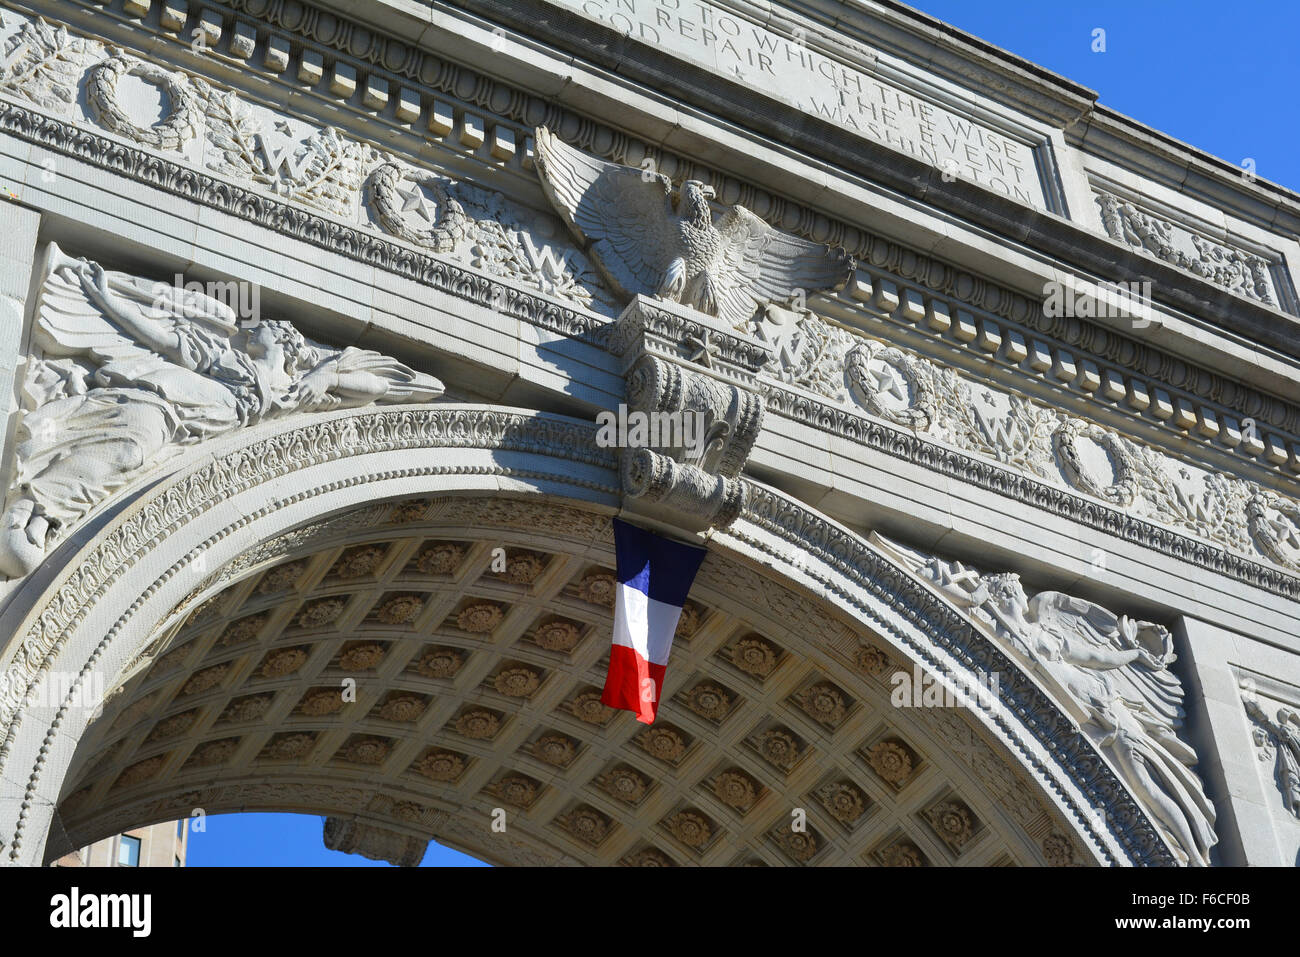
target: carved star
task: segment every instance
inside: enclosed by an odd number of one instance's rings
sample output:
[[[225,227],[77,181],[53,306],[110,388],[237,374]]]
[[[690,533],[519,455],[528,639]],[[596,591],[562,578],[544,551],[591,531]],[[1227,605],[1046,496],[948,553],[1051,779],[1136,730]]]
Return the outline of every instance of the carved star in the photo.
[[[901,401],[906,401],[907,396],[904,384],[896,369],[890,365],[883,363],[870,371],[877,384],[877,391],[891,395]]]
[[[433,216],[429,209],[424,192],[418,184],[413,184],[408,191],[398,190],[398,195],[404,198],[404,202],[401,208],[403,212],[413,211],[428,222],[432,224]]]
[[[284,136],[292,138],[292,131],[289,125],[285,120],[281,119],[276,121],[274,125],[275,129]]]
[[[688,361],[697,362],[707,368],[713,369],[713,358],[717,353],[717,348],[711,339],[711,330],[704,329],[702,336],[686,335],[685,344],[694,351],[688,356]]]

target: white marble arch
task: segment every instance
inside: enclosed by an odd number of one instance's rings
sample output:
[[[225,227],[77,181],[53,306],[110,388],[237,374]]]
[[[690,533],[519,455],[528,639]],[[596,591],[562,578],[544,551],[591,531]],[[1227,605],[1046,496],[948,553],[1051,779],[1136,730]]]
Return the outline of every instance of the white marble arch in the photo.
[[[27,682],[40,671],[116,676],[145,649],[172,611],[188,597],[199,601],[219,570],[259,545],[298,527],[375,502],[428,495],[531,496],[614,515],[619,507],[617,478],[609,451],[594,447],[592,423],[544,413],[478,405],[443,404],[306,416],[260,426],[192,451],[170,465],[170,473],[126,488],[108,505],[109,515],[54,552],[46,569],[12,596],[0,622],[13,636],[0,667],[6,681],[0,709],[0,858],[8,865],[40,865],[64,780],[91,712],[57,706],[19,708]],[[714,532],[709,545],[836,609],[841,618],[862,623],[889,645],[895,660],[959,681],[976,671],[1001,670],[1000,702],[992,710],[970,710],[1003,759],[1014,765],[1093,863],[1129,864],[1173,863],[1174,857],[1146,814],[1061,708],[958,613],[860,537],[773,490],[753,485],[747,512],[725,532]]]

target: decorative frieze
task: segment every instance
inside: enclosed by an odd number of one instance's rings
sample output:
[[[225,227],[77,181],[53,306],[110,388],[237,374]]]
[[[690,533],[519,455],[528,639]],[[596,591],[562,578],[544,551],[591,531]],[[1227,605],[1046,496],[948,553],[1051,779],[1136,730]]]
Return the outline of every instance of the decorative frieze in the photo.
[[[1276,703],[1268,705],[1255,693],[1252,678],[1242,680],[1242,702],[1251,723],[1252,736],[1260,763],[1272,763],[1273,779],[1280,792],[1283,805],[1288,812],[1300,819],[1300,713],[1297,709]]]
[[[1099,208],[1102,224],[1110,237],[1220,285],[1239,295],[1270,305],[1277,305],[1269,262],[1262,257],[1209,239],[1177,223],[1153,214],[1105,189],[1095,189],[1095,200]]]
[[[986,319],[974,320],[967,314],[919,297],[917,290],[887,288],[892,281],[868,276],[853,283],[845,302],[867,299],[872,309],[897,308],[897,319],[911,321],[926,317],[918,326],[943,326],[952,340],[1053,379],[1068,372],[1069,385],[1096,399],[1119,403],[1121,407],[1184,433],[1190,433],[1286,470],[1300,467],[1300,458],[1289,445],[1290,438],[1261,431],[1258,423],[1294,430],[1300,426],[1300,410],[1184,363],[1168,361],[1145,345],[1077,321],[1044,318],[1040,305],[904,249],[870,238],[848,241],[848,233],[831,222],[825,230],[818,221],[810,228],[868,260],[940,294],[947,294],[1052,335],[1078,341],[1080,347],[1100,350],[1103,357],[1146,368],[1160,368],[1195,391],[1187,399],[1073,354]],[[262,188],[294,192],[297,174],[309,168],[327,170],[323,183],[308,190],[327,209],[338,199],[327,182],[343,176],[348,165],[342,157],[355,147],[371,151],[362,171],[384,162],[370,147],[340,140],[336,145],[329,130],[319,129],[300,141],[269,133],[269,113],[262,108],[229,104],[235,93],[216,93],[203,81],[191,77],[190,85],[205,90],[210,109],[218,115],[216,136],[228,147],[232,139],[239,149],[222,149],[218,166],[264,182]],[[481,268],[517,278],[557,296],[584,303],[590,283],[569,281],[583,269],[573,249],[567,251],[572,269],[564,268],[565,249],[540,247],[511,225],[496,223],[507,233],[504,242],[472,244],[472,248],[488,254],[471,258]],[[373,262],[387,258],[346,239],[337,228],[302,223],[302,236],[313,242],[341,243],[348,253]],[[624,140],[592,141],[585,128],[579,128],[577,144],[595,156],[611,155],[632,160]],[[484,302],[516,313],[521,303],[490,288],[482,290]],[[220,201],[238,214],[248,216],[253,206],[224,189]],[[769,196],[756,206],[769,220],[784,208],[781,201]],[[76,56],[93,61],[107,52],[96,40]],[[688,166],[676,161],[658,165],[658,172],[692,173]],[[728,186],[719,196],[725,200],[759,194]],[[704,336],[697,347],[705,362],[713,352],[713,344]],[[567,335],[576,331],[575,317],[556,317]],[[189,177],[168,177],[174,187],[190,183]],[[437,282],[436,277],[422,270],[418,279]],[[336,147],[343,151],[333,159],[321,158]],[[399,271],[408,271],[407,260],[394,260]],[[697,174],[716,182],[730,182],[711,174]],[[802,231],[804,218],[784,216],[781,221],[800,221]],[[972,331],[968,338],[958,335],[968,324]],[[462,284],[453,288],[466,293],[473,287]],[[120,168],[122,157],[118,150],[113,163]],[[571,124],[560,123],[567,139]],[[1045,364],[1036,364],[1039,353],[1046,357]],[[594,305],[602,298],[597,294],[587,303]],[[151,170],[148,182],[160,181]],[[375,226],[386,228],[376,214]],[[274,11],[260,11],[275,20]],[[366,34],[367,43],[379,38]],[[357,207],[355,198],[344,205]],[[255,117],[237,117],[241,111]],[[1233,414],[1231,404],[1242,410]]]

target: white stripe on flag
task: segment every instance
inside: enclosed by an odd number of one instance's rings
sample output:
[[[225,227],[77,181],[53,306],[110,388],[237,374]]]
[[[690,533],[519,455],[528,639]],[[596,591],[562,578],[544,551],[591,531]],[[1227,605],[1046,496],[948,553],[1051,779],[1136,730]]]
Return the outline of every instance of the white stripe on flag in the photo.
[[[612,643],[632,648],[637,654],[650,663],[666,666],[676,628],[681,612],[681,607],[652,599],[639,589],[620,583],[619,599],[616,605]]]

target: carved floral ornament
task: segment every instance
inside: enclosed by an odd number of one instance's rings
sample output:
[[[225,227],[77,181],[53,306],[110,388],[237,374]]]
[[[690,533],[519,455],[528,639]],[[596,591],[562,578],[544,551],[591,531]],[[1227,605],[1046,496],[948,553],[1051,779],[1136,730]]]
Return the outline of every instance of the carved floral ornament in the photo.
[[[1223,286],[1243,296],[1271,305],[1275,305],[1269,262],[1260,256],[1209,240],[1173,222],[1150,213],[1106,190],[1098,189],[1095,198],[1100,210],[1103,226],[1110,237]]]
[[[286,143],[275,139],[269,118],[239,101],[237,96],[181,74],[154,73],[130,56],[37,19],[26,20],[10,39],[14,50],[24,49],[0,78],[0,86],[55,113],[69,113],[72,103],[56,91],[75,88],[81,77],[98,90],[107,86],[108,100],[96,94],[102,124],[118,122],[119,134],[148,144],[150,129],[169,142],[185,127],[182,117],[201,112],[204,135],[211,143],[213,168],[282,196],[327,210],[361,208],[356,201],[368,176],[389,161],[329,130],[315,130],[307,139]],[[1249,482],[1226,479],[1206,485],[1207,477],[1192,469],[1191,479],[1182,479],[1169,456],[1147,449],[1151,457],[1165,460],[1159,475],[1128,508],[1243,555],[1261,555],[1289,570],[1300,570],[1292,554],[1270,547],[1268,526],[1245,520],[1246,506],[1258,496],[1272,493]],[[1021,422],[1014,413],[1007,420],[989,419],[944,438],[1039,478],[1044,464],[1038,451],[1019,449]],[[169,111],[159,123],[147,128],[137,119],[114,120],[126,108],[113,97],[121,78],[135,70],[148,83],[185,85],[189,98],[168,93]],[[776,371],[780,378],[828,389],[838,402],[850,396],[842,362],[836,371],[819,358],[814,334],[800,347],[784,348]],[[1189,236],[1194,255],[1206,264],[1203,274],[1244,294],[1259,296],[1259,265],[1247,255]],[[893,363],[896,378],[883,369],[889,362],[869,364],[868,373],[885,375],[854,400],[866,406],[875,400],[883,417],[927,410],[924,395],[900,408],[889,408],[913,388],[907,363]],[[1063,464],[1056,478],[1089,494],[1128,496],[1121,463],[1103,464],[1095,457],[1072,476]],[[26,554],[7,563],[19,570],[38,560],[44,522],[46,542],[63,531],[38,512],[26,529],[30,547],[15,536],[8,548]],[[653,462],[642,462],[639,474],[653,486],[669,479]],[[1162,250],[1159,227],[1143,225],[1157,251]],[[521,246],[514,257],[518,262],[544,262]],[[425,219],[417,207],[398,210],[405,218]],[[1145,220],[1126,213],[1130,232]],[[427,185],[401,179],[395,188],[409,181],[435,200]],[[408,190],[400,205],[418,203]],[[1250,578],[1249,565],[1232,571]],[[1031,434],[1024,436],[1036,447],[1040,439]],[[797,326],[817,325],[798,318]],[[1015,299],[999,292],[993,299]],[[1012,448],[999,449],[1005,437]],[[1282,421],[1269,412],[1268,421]]]
[[[66,92],[60,101],[56,91],[76,86],[79,76],[94,64],[102,63],[116,53],[97,40],[70,36],[66,30],[37,19],[23,19],[21,31],[10,38],[16,47],[26,47],[27,54],[18,60],[8,77],[0,77],[0,84],[55,112],[68,112],[70,97]],[[306,200],[327,209],[334,193],[341,191],[337,183],[320,176],[315,158],[338,149],[322,129],[305,143],[278,144],[262,150],[256,137],[269,134],[270,117],[263,117],[240,132],[248,145],[236,153],[252,156],[252,164],[245,163],[241,178],[254,181],[280,195],[290,195],[293,180],[301,180],[303,184],[329,182],[329,188],[305,193]],[[971,305],[989,309],[1012,320],[1022,319],[1028,307],[1021,296],[969,276],[912,251],[888,244],[837,223],[830,223],[830,236],[842,237],[846,245],[914,281],[925,283],[929,274],[936,273],[945,292],[975,289]],[[475,101],[490,112],[507,88],[484,76],[439,61],[438,69],[447,77],[462,75],[474,77],[465,88],[475,88]],[[1198,258],[1208,263],[1201,274],[1216,277],[1225,269],[1234,274],[1241,265],[1231,259],[1247,255],[1210,244],[1201,237],[1191,237]],[[629,148],[620,136],[611,137],[597,125],[586,124],[577,138],[583,147],[608,156]],[[221,110],[226,94],[208,97],[207,123],[229,126],[236,111]],[[796,209],[777,197],[761,194],[773,221],[788,220]],[[384,39],[371,31],[360,31],[366,43],[403,49],[403,57],[428,58],[391,38]],[[512,90],[504,113],[519,121],[527,110],[527,97],[519,98]],[[359,178],[381,160],[373,157],[357,164]],[[277,14],[257,8],[256,18],[275,21]],[[664,156],[665,169],[677,169],[681,161]],[[377,46],[373,52],[376,64],[388,58]],[[1257,263],[1249,262],[1246,267],[1254,283]],[[343,153],[360,144],[344,144]],[[291,31],[300,24],[291,16]],[[409,216],[421,217],[418,212],[403,210]],[[820,229],[827,224],[813,216]],[[353,193],[360,188],[348,180]],[[194,78],[196,88],[205,82]],[[720,176],[734,188],[735,183]],[[348,163],[338,162],[340,170]],[[1214,392],[1203,393],[1208,399]],[[877,260],[877,246],[882,254]],[[232,152],[223,148],[217,153]]]
[[[1127,513],[1217,544],[1243,556],[1264,557],[1290,571],[1300,571],[1300,503],[1254,482],[1197,465],[1183,464],[1171,455],[1079,417],[1064,413],[1027,397],[974,382],[956,371],[901,349],[834,326],[807,312],[773,328],[771,321],[759,322],[759,331],[774,345],[773,374],[838,403],[850,401],[874,416],[1002,465],[1030,478],[1075,490]],[[798,412],[798,403],[778,393],[769,393],[770,411]]]

